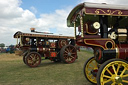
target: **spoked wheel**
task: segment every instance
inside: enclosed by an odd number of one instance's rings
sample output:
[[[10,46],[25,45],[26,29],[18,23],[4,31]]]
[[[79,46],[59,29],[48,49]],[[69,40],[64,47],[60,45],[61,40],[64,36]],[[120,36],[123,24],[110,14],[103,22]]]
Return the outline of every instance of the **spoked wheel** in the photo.
[[[60,54],[61,60],[65,63],[69,63],[67,64],[72,63],[76,60],[77,56],[77,52],[75,47],[71,45],[67,45],[65,46],[61,49]]]
[[[112,59],[110,60],[109,60],[102,64],[98,71],[97,82],[98,85],[128,85],[128,62],[124,61],[126,60],[116,59]]]
[[[26,64],[30,67],[36,67],[40,65],[41,61],[41,55],[39,53],[35,52],[30,52],[26,57]]]
[[[94,84],[96,84],[97,83],[96,78],[96,77],[98,70],[98,65],[94,57],[89,58],[86,62],[85,62],[83,71],[84,71],[85,78],[90,82]]]

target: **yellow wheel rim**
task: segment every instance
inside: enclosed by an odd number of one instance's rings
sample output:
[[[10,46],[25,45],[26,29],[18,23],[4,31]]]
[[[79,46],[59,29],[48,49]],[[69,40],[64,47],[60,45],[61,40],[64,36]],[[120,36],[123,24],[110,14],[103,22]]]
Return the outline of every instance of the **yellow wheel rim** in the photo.
[[[87,77],[91,82],[96,83],[97,83],[96,79],[96,75],[95,77],[91,72],[91,71],[95,71],[93,70],[98,71],[98,67],[96,66],[98,66],[96,61],[93,57],[86,65],[85,69],[85,73]]]
[[[126,62],[120,61],[115,61],[111,62],[104,67],[102,71],[100,79],[101,85],[109,85],[107,84],[112,85],[123,85],[125,83],[127,85],[128,85],[128,64]]]

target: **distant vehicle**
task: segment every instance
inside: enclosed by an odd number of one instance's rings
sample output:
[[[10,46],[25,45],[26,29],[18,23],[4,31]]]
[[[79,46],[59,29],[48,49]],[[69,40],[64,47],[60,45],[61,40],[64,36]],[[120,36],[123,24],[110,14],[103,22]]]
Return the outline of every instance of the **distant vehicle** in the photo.
[[[128,85],[128,8],[127,6],[119,5],[114,5],[102,3],[103,4],[89,3],[82,3],[78,5],[70,12],[70,13],[67,19],[67,23],[68,27],[74,27],[75,29],[75,35],[76,43],[81,46],[86,46],[91,47],[94,51],[94,56],[89,58],[85,63],[84,68],[84,74],[87,80],[92,83],[94,84],[101,85]],[[76,30],[76,29],[78,29],[78,35]]]
[[[10,52],[10,48],[8,48],[10,47],[6,48],[6,53]]]
[[[65,63],[73,63],[77,58],[77,51],[75,45],[74,37],[67,36],[53,35],[53,33],[39,32],[35,31],[35,29],[33,28],[31,28],[31,33],[27,33],[19,32],[19,31],[14,34],[14,38],[17,38],[17,42],[16,49],[17,47],[20,52],[22,51],[22,54],[19,55],[23,55],[23,59],[24,63],[30,67],[36,67],[40,65],[42,58],[43,57],[45,58],[43,59],[48,59],[55,62],[59,62],[63,61]]]
[[[9,46],[10,50],[9,52],[10,54],[15,53],[16,48],[15,47],[14,45],[11,45]]]

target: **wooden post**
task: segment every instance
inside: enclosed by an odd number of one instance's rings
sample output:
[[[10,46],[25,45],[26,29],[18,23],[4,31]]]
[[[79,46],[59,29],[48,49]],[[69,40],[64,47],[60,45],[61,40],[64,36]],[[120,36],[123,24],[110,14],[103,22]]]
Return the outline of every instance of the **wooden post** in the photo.
[[[38,44],[39,41],[37,37],[36,38],[36,46],[38,46],[39,42]]]
[[[22,38],[20,34],[20,47],[21,46],[23,46],[22,41],[22,40],[21,37]]]
[[[76,39],[76,22],[74,22],[74,39]]]
[[[18,35],[17,37],[17,46],[18,44]]]
[[[83,28],[83,17],[81,15],[80,19],[81,31],[81,37],[84,37]]]

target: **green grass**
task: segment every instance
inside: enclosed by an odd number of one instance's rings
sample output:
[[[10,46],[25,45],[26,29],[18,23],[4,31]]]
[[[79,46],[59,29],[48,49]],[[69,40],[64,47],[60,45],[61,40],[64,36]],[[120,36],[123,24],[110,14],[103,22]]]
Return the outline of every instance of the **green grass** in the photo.
[[[86,60],[93,55],[92,53],[84,51],[80,51],[82,52],[78,52],[78,58],[75,62],[71,64],[57,63],[52,62],[49,60],[42,60],[42,62],[40,66],[35,68],[31,68],[27,66],[23,63],[22,58],[21,56],[16,56],[13,54],[1,54],[0,57],[0,85],[91,85],[85,78],[83,72],[83,67]]]

